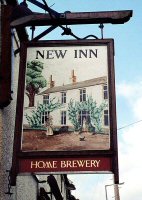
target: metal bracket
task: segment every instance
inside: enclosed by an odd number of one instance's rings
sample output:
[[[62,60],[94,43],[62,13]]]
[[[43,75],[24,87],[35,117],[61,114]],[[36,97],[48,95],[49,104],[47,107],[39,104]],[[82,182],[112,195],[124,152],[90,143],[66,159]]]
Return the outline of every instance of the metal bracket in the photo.
[[[63,29],[63,31],[62,35],[68,35],[72,36],[78,40],[85,39],[89,39],[87,38],[92,37],[96,39],[100,39],[96,36],[91,34],[83,38],[81,38],[75,35],[70,28],[62,26],[64,25],[83,24],[100,24],[99,28],[101,29],[101,39],[103,39],[103,35],[104,23],[119,24],[123,24],[128,21],[129,21],[132,16],[132,10],[115,11],[111,11],[91,12],[82,12],[72,13],[69,11],[67,11],[63,13],[59,13],[56,11],[50,8],[47,3],[46,0],[42,0],[43,4],[37,0],[27,0],[27,1],[37,6],[42,9],[46,12],[48,12],[47,14],[35,13],[28,9],[27,12],[26,16],[21,15],[21,18],[16,19],[13,21],[11,21],[11,27],[24,27],[29,26],[33,27],[38,26],[51,26],[48,33],[48,28],[47,30],[43,32],[35,38],[34,37],[34,30],[32,27],[32,41],[36,41],[46,35],[50,32],[54,30],[54,27],[52,30],[52,26],[55,27],[59,27]],[[26,0],[22,0],[25,2]],[[26,6],[27,8],[27,4],[25,4]]]
[[[99,27],[101,30],[101,39],[103,39],[103,33],[104,25],[102,24],[100,24]]]
[[[32,38],[31,42],[32,41],[37,41],[38,40],[47,34],[48,34],[52,31],[58,27],[56,26],[52,26],[50,27],[37,36],[38,37]]]
[[[47,30],[43,32],[35,38],[33,38],[33,33],[35,29],[35,28],[33,25],[34,29],[32,29],[32,41],[36,41],[42,37],[48,34],[48,33],[52,31],[57,27],[58,27],[58,26],[63,29],[63,33],[60,35],[64,36],[62,35],[68,35],[72,36],[78,40],[84,39],[88,39],[90,37],[95,37],[93,38],[97,39],[99,38],[94,35],[89,35],[83,38],[81,38],[77,36],[73,33],[72,32],[71,28],[66,27],[68,26],[65,27],[61,25],[59,25],[57,26],[53,26],[48,29]],[[64,18],[62,19],[66,18],[66,14],[71,12],[67,11],[66,12],[62,14],[58,13],[55,11],[51,9],[50,9],[45,0],[42,0],[44,4],[44,5],[35,0],[27,0],[30,2],[38,6],[46,11],[48,11],[49,14],[51,18],[51,20],[54,20],[56,17],[56,19],[60,18]],[[51,31],[48,31],[49,30]]]
[[[32,175],[34,179],[38,184],[41,183],[47,183],[47,181],[45,180],[40,181],[37,177],[35,173],[30,174]]]

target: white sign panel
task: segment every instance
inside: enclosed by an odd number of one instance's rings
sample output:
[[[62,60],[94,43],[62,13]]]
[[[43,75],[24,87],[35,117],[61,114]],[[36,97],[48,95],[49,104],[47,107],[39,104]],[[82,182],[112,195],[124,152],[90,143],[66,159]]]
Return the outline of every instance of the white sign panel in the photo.
[[[108,48],[106,44],[80,45],[62,45],[56,46],[47,44],[47,46],[29,47],[27,49],[26,74],[23,114],[22,150],[23,151],[73,151],[96,150],[110,150],[110,132],[109,109],[108,64]]]

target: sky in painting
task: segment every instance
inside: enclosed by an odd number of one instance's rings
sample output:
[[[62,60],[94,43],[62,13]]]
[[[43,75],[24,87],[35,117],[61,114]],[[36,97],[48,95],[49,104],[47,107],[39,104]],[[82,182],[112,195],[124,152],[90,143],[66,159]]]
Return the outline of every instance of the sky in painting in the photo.
[[[76,12],[112,11],[117,10],[133,10],[133,16],[130,21],[122,25],[118,25],[106,24],[104,28],[104,38],[114,38],[115,44],[115,67],[116,89],[117,111],[118,140],[119,154],[120,183],[125,182],[120,187],[119,191],[121,200],[141,200],[142,196],[141,183],[142,176],[141,171],[142,165],[142,161],[140,153],[141,152],[142,132],[141,134],[142,126],[142,57],[141,52],[142,54],[142,0],[136,0],[85,0],[48,0],[47,3],[55,10],[59,12],[63,12],[67,11]],[[112,175],[100,174],[102,175],[92,174],[84,174],[80,175],[71,175],[70,178],[76,186],[76,190],[72,193],[80,200],[101,200],[105,199],[105,185],[109,184],[113,184]],[[100,38],[101,37],[100,30],[97,25],[82,25],[78,26],[70,26],[73,33],[82,38],[88,35],[93,34]],[[62,30],[58,28],[43,39],[75,39],[68,36],[61,36]],[[108,200],[112,199],[114,196],[113,185],[107,188],[108,196]],[[44,12],[41,10],[29,3],[28,3],[30,10],[38,12]],[[35,35],[40,33],[43,28],[36,29]]]

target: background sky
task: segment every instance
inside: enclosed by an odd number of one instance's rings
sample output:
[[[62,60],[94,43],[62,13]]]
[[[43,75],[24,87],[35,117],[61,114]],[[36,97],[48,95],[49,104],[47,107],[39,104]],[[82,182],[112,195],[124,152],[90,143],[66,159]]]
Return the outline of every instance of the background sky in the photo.
[[[47,2],[49,6],[53,5],[51,8],[59,12],[71,11],[72,12],[88,12],[103,11],[126,10],[133,10],[133,16],[130,21],[122,25],[105,24],[104,31],[104,38],[114,38],[115,44],[115,66],[116,88],[117,110],[118,141],[119,153],[119,161],[120,183],[125,182],[119,189],[121,200],[142,200],[142,194],[141,183],[142,175],[141,171],[142,167],[142,159],[140,154],[142,139],[142,99],[142,37],[142,0],[136,0],[85,0],[48,0]],[[105,200],[105,185],[109,184],[113,184],[112,175],[81,174],[83,175],[73,175],[69,177],[76,186],[76,190],[73,194],[81,200]],[[80,25],[78,26],[70,26],[73,33],[80,37],[84,37],[88,35],[93,34],[100,38],[101,38],[100,30],[97,25]],[[44,38],[45,39],[75,39],[67,36],[61,36],[62,30],[58,28]],[[107,187],[108,196],[108,200],[113,199],[114,195],[112,186]],[[36,7],[29,3],[28,2],[29,7],[32,11],[43,12]],[[36,35],[41,31],[41,26],[38,30],[36,27]],[[132,124],[134,125],[127,126],[127,125]]]

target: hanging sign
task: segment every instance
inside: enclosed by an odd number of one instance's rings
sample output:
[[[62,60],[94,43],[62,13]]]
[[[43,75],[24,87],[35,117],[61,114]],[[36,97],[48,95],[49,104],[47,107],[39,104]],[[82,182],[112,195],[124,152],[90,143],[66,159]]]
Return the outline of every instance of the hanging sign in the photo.
[[[21,44],[21,55],[18,90],[17,109],[16,120],[14,153],[13,166],[18,162],[17,172],[55,172],[90,171],[94,172],[103,171],[116,172],[118,168],[117,163],[117,146],[116,123],[115,98],[114,67],[114,57],[113,40],[109,39],[107,40],[54,41],[29,42]]]

